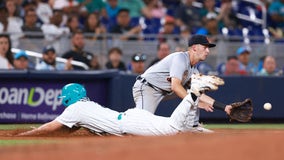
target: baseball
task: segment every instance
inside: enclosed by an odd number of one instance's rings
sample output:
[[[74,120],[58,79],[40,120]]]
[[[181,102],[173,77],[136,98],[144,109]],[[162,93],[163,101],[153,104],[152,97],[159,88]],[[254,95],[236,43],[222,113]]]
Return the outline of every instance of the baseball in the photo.
[[[270,103],[265,103],[263,107],[264,107],[265,110],[271,110],[272,106]]]

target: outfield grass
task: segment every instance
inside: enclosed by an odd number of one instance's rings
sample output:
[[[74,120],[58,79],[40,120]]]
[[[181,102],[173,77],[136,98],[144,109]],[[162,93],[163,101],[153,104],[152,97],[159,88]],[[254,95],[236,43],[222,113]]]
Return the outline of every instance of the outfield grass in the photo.
[[[18,140],[0,140],[0,146],[10,146],[21,145],[34,144],[38,144],[49,143],[56,142],[52,140],[22,140],[16,139]]]
[[[48,143],[52,143],[56,141],[53,140],[35,139],[7,139],[3,140],[0,140],[0,147],[3,146],[7,146],[24,145],[28,145]],[[8,130],[25,129],[31,129],[33,127],[37,127],[41,125],[39,124],[0,124],[0,130]]]
[[[33,127],[37,127],[41,125],[39,124],[0,124],[0,130],[6,130],[21,129],[31,129]]]

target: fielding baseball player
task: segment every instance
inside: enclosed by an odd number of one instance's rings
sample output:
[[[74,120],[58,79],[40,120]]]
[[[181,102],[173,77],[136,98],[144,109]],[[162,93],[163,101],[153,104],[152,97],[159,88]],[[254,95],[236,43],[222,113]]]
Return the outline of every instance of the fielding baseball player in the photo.
[[[192,80],[191,88],[187,91],[188,93],[172,114],[171,117],[165,117],[157,116],[148,111],[137,108],[133,108],[121,113],[102,106],[95,102],[89,100],[85,89],[82,85],[75,83],[68,84],[63,87],[61,96],[63,105],[67,107],[56,119],[43,125],[38,128],[19,134],[21,136],[41,135],[53,133],[70,133],[82,127],[88,129],[92,132],[103,136],[106,133],[114,135],[122,135],[126,134],[147,136],[160,135],[172,135],[180,132],[195,131],[193,127],[186,123],[191,123],[190,111],[199,101],[200,93],[206,90],[217,90],[219,85],[224,84],[223,80],[217,77],[209,76],[193,75]],[[231,107],[225,107],[225,113],[230,114]],[[193,95],[198,98],[192,98]]]
[[[136,81],[133,87],[133,97],[136,104],[136,107],[154,113],[158,105],[163,98],[167,95],[174,93],[182,99],[186,97],[187,93],[186,89],[190,83],[190,79],[192,75],[199,72],[195,66],[198,62],[205,60],[209,54],[209,48],[217,46],[209,42],[206,36],[200,35],[194,35],[189,39],[188,46],[188,51],[182,52],[176,52],[171,54],[164,58],[160,61],[146,70],[141,76],[138,76]],[[203,132],[207,130],[199,125],[199,111],[198,107],[206,110],[212,112],[214,108],[219,107],[224,108],[227,106],[216,101],[210,97],[204,94],[200,95],[200,100],[198,106],[194,106],[191,110],[191,119],[190,125],[197,127]]]

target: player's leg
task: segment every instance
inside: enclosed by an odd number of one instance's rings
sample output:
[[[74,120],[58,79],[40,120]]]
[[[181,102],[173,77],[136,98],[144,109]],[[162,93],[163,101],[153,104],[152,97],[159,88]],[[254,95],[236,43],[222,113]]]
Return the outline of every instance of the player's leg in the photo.
[[[176,134],[180,131],[179,130],[173,127],[171,121],[172,120],[168,117],[164,117],[155,115],[145,110],[138,109],[136,108],[132,108],[134,109],[129,109],[125,112],[122,115],[120,121],[121,130],[125,133],[135,135],[150,136],[167,135],[171,135]]]
[[[171,118],[173,125],[174,126],[175,126],[180,130],[187,130],[192,128],[195,124],[195,118],[199,111],[197,105],[199,100],[197,99],[194,101],[189,93],[180,103],[177,107],[172,114],[170,118]]]
[[[196,132],[211,133],[214,132],[210,130],[202,127],[199,123],[199,118],[200,110],[198,107],[199,102],[200,102],[198,97],[196,100],[193,100],[192,95],[189,93],[181,102],[177,107],[172,114],[170,118],[173,125],[176,128],[183,132],[189,131],[192,132]]]
[[[199,111],[197,107],[198,99],[194,101],[189,93],[182,101],[178,106],[170,117],[165,117],[157,116],[145,110],[138,109],[136,108],[128,110],[121,115],[119,120],[120,122],[121,128],[123,132],[128,134],[148,136],[159,135],[169,135],[176,134],[179,132],[184,132],[188,131],[195,132],[205,132],[207,133],[212,131],[205,129],[201,130],[199,126],[194,127],[194,120],[196,115]]]
[[[137,108],[149,111],[149,112],[154,113],[156,110],[158,105],[163,98],[164,97],[160,92],[155,90],[146,84],[141,82],[142,81],[137,80],[134,85],[133,88],[133,96],[136,107]]]

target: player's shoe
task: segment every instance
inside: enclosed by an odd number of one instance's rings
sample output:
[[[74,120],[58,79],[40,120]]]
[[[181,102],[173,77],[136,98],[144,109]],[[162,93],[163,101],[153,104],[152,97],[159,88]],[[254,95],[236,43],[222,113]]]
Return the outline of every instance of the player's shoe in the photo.
[[[199,123],[196,127],[193,127],[190,131],[194,133],[214,133],[214,131],[209,129],[204,128],[202,125],[202,124]]]

